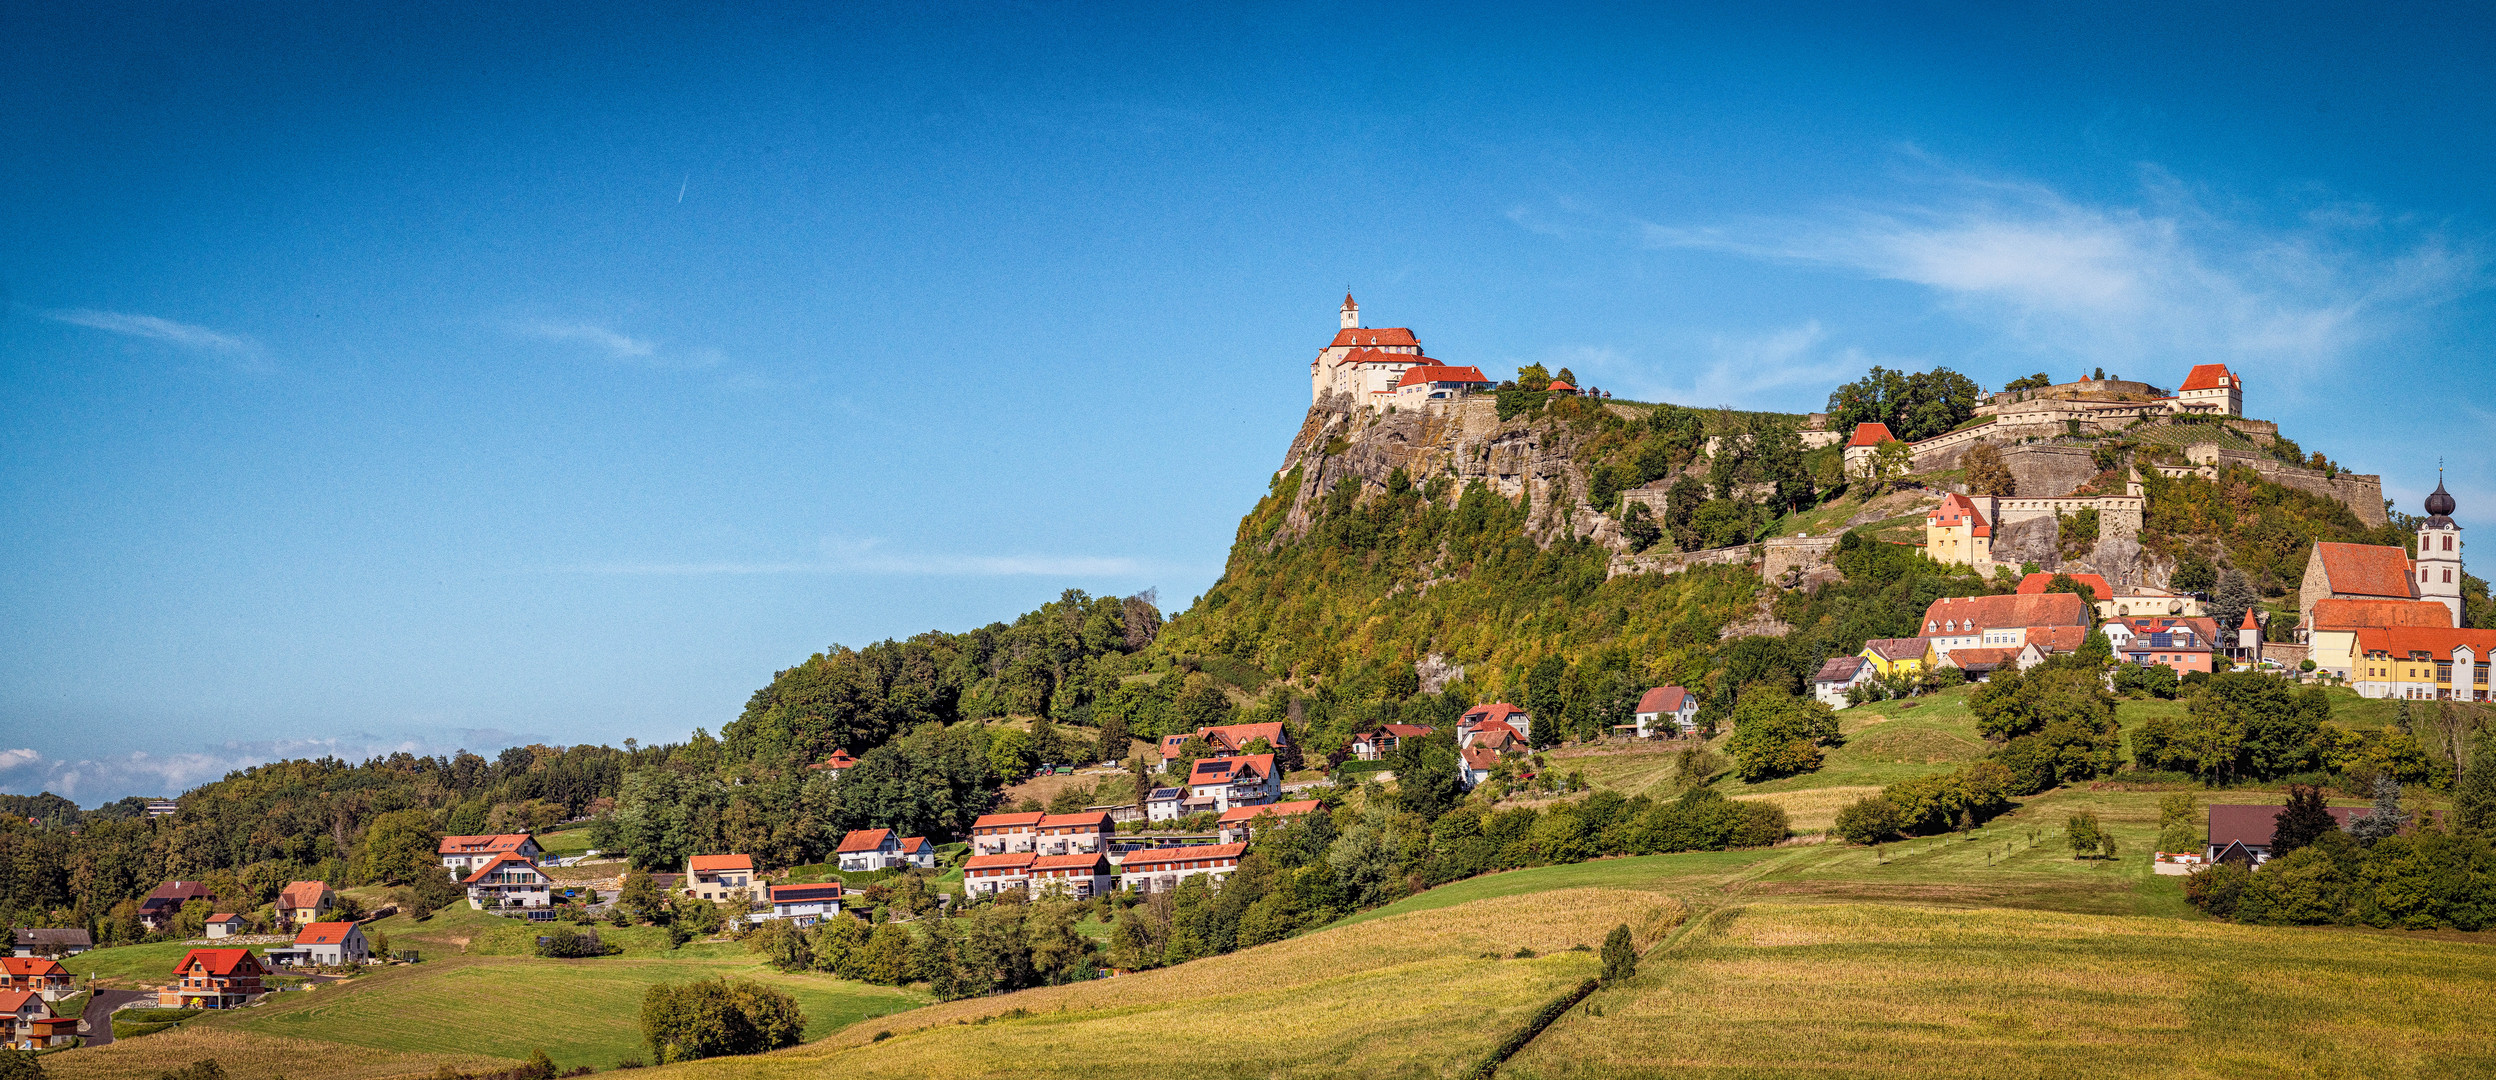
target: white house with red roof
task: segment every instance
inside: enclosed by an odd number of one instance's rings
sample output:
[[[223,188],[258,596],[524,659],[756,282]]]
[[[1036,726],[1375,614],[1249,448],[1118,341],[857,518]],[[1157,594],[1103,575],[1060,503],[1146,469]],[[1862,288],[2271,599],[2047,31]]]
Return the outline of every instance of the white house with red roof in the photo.
[[[902,840],[889,828],[849,831],[836,849],[836,862],[843,872],[871,872],[902,866]]]
[[[1209,801],[1212,809],[1226,811],[1236,806],[1270,803],[1280,797],[1280,781],[1272,753],[1203,759],[1194,763],[1187,781],[1191,799],[1197,801]]]
[[[2226,416],[2243,416],[2243,382],[2223,364],[2202,364],[2193,366],[2175,396],[2178,411],[2195,412],[2213,412]]]
[[[1952,650],[1974,648],[2018,648],[2025,645],[2037,629],[2056,627],[2076,628],[2084,638],[2090,623],[2089,607],[2074,593],[2043,593],[1941,598],[1926,609],[1921,636],[1937,656]]]
[[[1030,887],[1036,894],[1053,894],[1085,899],[1106,893],[1112,886],[1112,864],[1106,854],[1095,851],[1035,856],[1028,868]]]
[[[1246,842],[1261,818],[1271,823],[1283,821],[1303,814],[1322,811],[1323,803],[1316,800],[1295,801],[1234,808],[1222,814],[1216,821],[1217,835],[1222,843]]]
[[[1349,748],[1352,755],[1359,760],[1376,761],[1399,746],[1404,739],[1424,737],[1434,732],[1434,727],[1397,723],[1384,725],[1377,731],[1357,734],[1352,737]]]
[[[829,772],[835,779],[858,764],[858,760],[843,749],[836,749],[823,761],[807,765],[807,770]]]
[[[1646,690],[1635,708],[1634,717],[1639,738],[1655,737],[1659,735],[1676,736],[1696,731],[1695,716],[1699,708],[1699,699],[1684,688],[1677,686],[1663,686]]]
[[[1461,715],[1458,722],[1459,745],[1467,745],[1466,734],[1489,723],[1503,723],[1521,739],[1530,743],[1533,717],[1524,708],[1507,702],[1495,702],[1476,706]]]
[[[1870,462],[1881,444],[1898,441],[1885,424],[1876,422],[1858,423],[1841,453],[1842,467],[1848,476],[1868,476]]]
[[[1469,791],[1490,778],[1502,757],[1498,752],[1482,747],[1465,747],[1460,749],[1458,763],[1460,784]]]
[[[1477,367],[1428,364],[1407,369],[1402,372],[1385,403],[1407,410],[1414,409],[1432,401],[1454,400],[1467,394],[1490,388],[1494,384]]]
[[[752,856],[743,854],[689,855],[683,880],[685,891],[698,898],[716,902],[749,903],[762,899],[763,891]]]
[[[472,871],[461,882],[474,909],[483,910],[496,908],[541,909],[550,918],[553,882],[533,861],[515,854],[501,854]],[[538,913],[532,912],[529,917],[536,918]]]
[[[1104,850],[1107,837],[1114,832],[1114,823],[1110,815],[1103,811],[1081,811],[1061,814],[1045,814],[1035,826],[1034,853],[1044,855],[1059,855],[1100,852]]]
[[[838,881],[818,883],[774,886],[769,887],[770,910],[767,915],[756,916],[789,921],[791,925],[799,927],[812,926],[824,919],[841,913],[845,887]]]
[[[1187,878],[1205,874],[1213,884],[1224,880],[1235,870],[1246,849],[1244,842],[1140,849],[1127,853],[1121,865],[1121,877],[1129,891],[1148,893],[1171,892]]]
[[[444,866],[463,876],[500,856],[512,855],[534,863],[543,858],[543,851],[529,833],[510,834],[445,836],[438,844],[438,853]]]
[[[311,963],[329,965],[361,964],[370,960],[370,946],[356,923],[344,921],[312,923],[301,928],[294,942],[296,948],[303,951]]]
[[[205,932],[207,937],[212,939],[239,935],[244,932],[246,921],[239,913],[220,912],[211,914],[205,924]]]
[[[975,855],[965,862],[963,884],[966,894],[993,894],[1018,888],[1028,888],[1031,881],[1031,868],[1037,856],[1026,850]]]
[[[973,855],[983,855],[1033,851],[1036,841],[1038,824],[1046,815],[1041,812],[985,814],[973,822],[970,839]]]

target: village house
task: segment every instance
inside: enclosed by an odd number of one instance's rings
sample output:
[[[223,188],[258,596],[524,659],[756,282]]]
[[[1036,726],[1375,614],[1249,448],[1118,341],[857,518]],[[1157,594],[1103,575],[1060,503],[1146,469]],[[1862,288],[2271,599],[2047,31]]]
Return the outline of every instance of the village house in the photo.
[[[1236,808],[1222,814],[1216,821],[1217,834],[1221,843],[1244,843],[1249,839],[1255,823],[1263,817],[1278,822],[1299,815],[1323,810],[1323,804],[1315,799]]]
[[[1466,747],[1459,750],[1458,765],[1460,785],[1469,791],[1489,779],[1501,758],[1497,752],[1481,747]]]
[[[2268,860],[2281,806],[2213,805],[2208,808],[2208,839],[2205,856],[2209,862],[2232,861],[2249,868]],[[2354,815],[2364,814],[2363,809],[2334,807],[2327,810],[2344,830]]]
[[[76,994],[76,980],[60,963],[48,957],[0,957],[0,989],[34,992],[46,1001],[54,1001]]]
[[[1244,842],[1141,849],[1128,853],[1123,861],[1121,877],[1130,891],[1148,894],[1173,891],[1187,877],[1208,874],[1210,883],[1220,883],[1235,869],[1246,848]]]
[[[1932,643],[1926,638],[1870,639],[1858,656],[1866,662],[1878,677],[1887,678],[1916,675],[1934,662]]]
[[[936,847],[928,837],[906,837],[901,840],[901,863],[906,866],[924,869],[931,869],[935,868],[938,852]]]
[[[1053,855],[1103,852],[1105,838],[1114,831],[1114,823],[1106,812],[1084,811],[1062,814],[1046,814],[1035,826],[1034,854]]]
[[[1996,672],[2005,668],[2018,669],[2023,648],[2004,647],[1959,649],[1937,655],[1936,666],[1956,668],[1962,672],[1969,681],[1984,681]]]
[[[2406,627],[2367,627],[2354,630],[2355,673],[2348,682],[2362,697],[2422,700],[2490,701],[2492,668],[2496,668],[2496,629],[2462,629]]]
[[[1176,787],[1160,787],[1152,790],[1145,801],[1146,814],[1148,821],[1157,822],[1175,820],[1182,815],[1182,806],[1186,798],[1185,789]]]
[[[1529,751],[1530,747],[1518,733],[1503,722],[1493,721],[1467,731],[1460,737],[1460,748],[1477,748],[1503,755]]]
[[[2220,646],[2215,620],[2207,618],[2160,617],[2120,619],[2107,624],[2102,628],[2119,660],[2141,666],[2166,666],[2181,674],[2193,671],[2208,673],[2215,669],[2214,658]]]
[[[1029,865],[1029,887],[1039,894],[1053,893],[1083,900],[1106,893],[1112,885],[1112,864],[1106,854],[1095,851],[1036,856]]]
[[[849,831],[836,849],[836,863],[843,872],[870,872],[896,867],[902,864],[902,840],[887,828]]]
[[[46,999],[35,992],[20,990],[0,990],[0,1041],[13,1050],[37,1050],[65,1044],[76,1035],[76,1018],[57,1018]]]
[[[1191,803],[1210,803],[1210,809],[1221,811],[1237,806],[1272,802],[1280,796],[1280,782],[1272,754],[1202,759],[1193,764],[1188,780]]]
[[[211,939],[240,935],[244,932],[246,921],[242,916],[236,913],[211,913],[205,925],[206,936]]]
[[[1679,736],[1696,730],[1695,717],[1699,709],[1699,699],[1684,688],[1677,686],[1666,686],[1647,689],[1635,707],[1634,716],[1638,737]]]
[[[1045,814],[1037,812],[982,815],[974,821],[971,833],[972,854],[979,855],[1032,852],[1036,842],[1038,825]]]
[[[302,927],[293,943],[309,963],[334,966],[366,963],[370,958],[370,944],[355,922],[318,922]]]
[[[2420,628],[2453,629],[2449,611],[2443,604],[2432,601],[2325,599],[2315,603],[2299,633],[2309,645],[2309,659],[2315,660],[2318,675],[2336,676],[2344,682],[2353,682],[2358,673],[2357,631],[2366,628],[2413,627]]]
[[[844,749],[837,749],[823,761],[807,765],[807,770],[827,772],[836,780],[849,769],[855,767],[859,761]]]
[[[769,887],[770,918],[784,920],[797,927],[809,927],[827,918],[841,913],[845,887],[840,881],[820,883],[773,886]]]
[[[1877,669],[1862,656],[1840,656],[1827,659],[1812,679],[1812,691],[1814,698],[1834,709],[1848,708],[1848,691],[1855,686],[1871,680],[1877,673]]]
[[[552,919],[552,882],[533,861],[515,854],[503,854],[483,864],[462,879],[471,907],[478,910],[521,909],[530,920]]]
[[[196,899],[214,905],[215,897],[202,882],[168,881],[154,889],[139,903],[138,918],[150,931],[161,932],[170,926],[185,904]]]
[[[245,948],[196,948],[188,951],[173,969],[175,982],[157,991],[158,1007],[216,1009],[242,1006],[266,992],[262,981],[270,972],[261,960]]]
[[[1037,857],[1027,850],[974,855],[964,863],[963,886],[967,894],[993,894],[1018,888],[1026,888],[1030,885],[1032,864]]]
[[[535,864],[543,858],[543,851],[529,833],[445,836],[436,849],[443,865],[462,877],[502,856],[515,856]]]
[[[336,894],[324,881],[297,881],[291,883],[280,893],[275,906],[281,920],[290,925],[303,925],[316,922],[336,904]]]
[[[749,904],[763,897],[763,887],[757,880],[753,859],[744,854],[689,855],[685,875],[685,891],[696,898],[734,904]]]
[[[1524,708],[1504,701],[1475,706],[1461,715],[1458,722],[1459,746],[1466,745],[1465,734],[1490,723],[1504,723],[1522,741],[1531,742],[1532,717]]]
[[[1272,749],[1279,750],[1288,745],[1288,737],[1282,722],[1213,726],[1201,728],[1191,734],[1176,734],[1163,736],[1158,743],[1164,765],[1178,759],[1187,740],[1191,737],[1203,738],[1212,756],[1221,757],[1247,755],[1252,743],[1261,739]]]
[[[1398,747],[1404,739],[1424,737],[1436,730],[1428,726],[1395,723],[1383,725],[1379,730],[1354,735],[1349,746],[1352,756],[1360,760],[1369,761],[1381,760],[1385,755]]]
[[[30,928],[13,930],[12,935],[12,954],[19,957],[42,956],[57,958],[76,955],[92,949],[92,938],[87,930],[66,928]]]
[[[2077,627],[2084,633],[2090,625],[2090,609],[2078,595],[2067,593],[2041,593],[1970,597],[1945,597],[1930,604],[1923,618],[1923,635],[1936,655],[1956,649],[2019,647],[2027,643],[2032,627]]]

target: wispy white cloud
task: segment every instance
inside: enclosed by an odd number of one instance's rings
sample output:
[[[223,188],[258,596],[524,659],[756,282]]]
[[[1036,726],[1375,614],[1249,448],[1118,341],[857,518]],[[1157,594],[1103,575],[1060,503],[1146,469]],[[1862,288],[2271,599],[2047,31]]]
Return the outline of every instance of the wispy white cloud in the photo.
[[[784,561],[639,562],[625,561],[583,563],[553,568],[552,573],[635,576],[843,575],[1131,577],[1150,572],[1151,566],[1127,557],[1064,555],[977,555],[934,553],[904,553],[881,550],[881,541],[826,541],[821,558]]]
[[[163,342],[192,350],[219,353],[237,357],[249,357],[257,354],[259,346],[249,338],[154,316],[86,308],[40,311],[42,318],[131,337]]]
[[[725,362],[725,354],[716,348],[702,347],[670,350],[657,341],[633,337],[607,327],[590,323],[540,320],[506,322],[505,329],[516,336],[551,342],[584,344],[611,360],[653,367],[699,369],[716,367]]]
[[[2336,366],[2406,313],[2452,298],[2484,283],[2480,254],[2440,234],[2361,206],[2333,205],[2298,215],[2292,224],[2267,223],[2245,207],[2219,208],[2160,170],[2144,169],[2139,198],[2131,205],[2095,205],[2073,200],[2043,185],[1947,176],[1931,181],[1932,196],[1918,203],[1835,209],[1825,213],[1707,225],[1639,223],[1638,238],[1652,247],[1714,251],[1763,260],[1810,265],[1925,287],[1945,306],[2033,351],[2137,370],[2215,359],[2307,377]]]
[[[463,748],[485,753],[530,741],[524,737],[493,729],[452,729],[440,733],[459,737],[456,743],[441,743],[438,738],[392,737],[361,735],[315,739],[284,739],[223,743],[188,752],[144,752],[80,759],[54,758],[30,748],[0,750],[0,790],[30,794],[46,790],[89,806],[132,795],[171,796],[245,768],[285,759],[331,757],[352,761],[395,753],[440,754]]]

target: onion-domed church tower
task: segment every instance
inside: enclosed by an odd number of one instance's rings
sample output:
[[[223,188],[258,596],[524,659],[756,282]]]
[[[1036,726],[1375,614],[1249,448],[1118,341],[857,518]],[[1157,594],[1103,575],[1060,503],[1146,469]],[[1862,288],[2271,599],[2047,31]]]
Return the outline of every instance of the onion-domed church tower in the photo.
[[[2462,545],[2459,528],[2450,516],[2456,508],[2456,500],[2446,491],[2440,474],[2438,488],[2425,499],[2424,506],[2429,516],[2418,528],[2416,565],[2418,572],[2417,591],[2419,599],[2440,601],[2451,610],[2455,627],[2465,626],[2461,588],[2463,574]]]

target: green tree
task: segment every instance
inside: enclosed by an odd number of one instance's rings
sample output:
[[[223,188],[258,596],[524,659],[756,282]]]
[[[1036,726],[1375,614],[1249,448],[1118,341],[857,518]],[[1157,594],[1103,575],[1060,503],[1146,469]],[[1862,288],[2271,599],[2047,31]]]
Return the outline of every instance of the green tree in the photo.
[[[650,872],[633,868],[627,872],[616,901],[618,907],[629,911],[634,919],[644,922],[659,922],[668,916],[667,898]]]
[[[1989,442],[1980,442],[1963,456],[1962,464],[1971,494],[2010,497],[2017,494],[2016,479],[1999,449]]]
[[[353,875],[358,882],[394,885],[408,885],[440,871],[439,847],[440,834],[435,831],[431,815],[422,810],[410,809],[383,813],[374,819],[357,846]]]
[[[1829,707],[1817,700],[1793,697],[1778,686],[1755,683],[1743,693],[1734,710],[1734,734],[1726,745],[1738,773],[1747,783],[1818,769],[1822,757],[1820,747],[1838,740],[1838,723]]]
[[[987,756],[996,776],[1003,782],[1018,782],[1031,776],[1036,761],[1031,736],[1022,730],[1007,728],[995,732],[989,742]]]
[[[794,1045],[803,1033],[804,1015],[793,998],[776,988],[750,980],[713,977],[680,984],[658,983],[646,991],[641,1014],[642,1031],[657,1063],[665,1064],[726,1055],[755,1054]]]
[[[2216,566],[2206,557],[2193,553],[2187,553],[2180,558],[2175,569],[2170,575],[2168,583],[2170,588],[2183,593],[2207,593],[2217,587],[2218,575]]]
[[[2372,843],[2398,834],[2409,820],[2401,805],[2401,784],[2393,777],[2378,774],[2373,783],[2375,801],[2371,810],[2363,815],[2354,815],[2348,827],[2349,833],[2361,842]]]
[[[2275,827],[2269,853],[2274,859],[2312,844],[2325,835],[2338,831],[2339,823],[2329,814],[2322,791],[2313,785],[2291,784],[2285,807],[2275,817]]]
[[[1600,954],[1602,966],[1601,978],[1604,983],[1611,984],[1634,976],[1637,958],[1631,929],[1624,923],[1616,926],[1607,936]]]
[[[2465,835],[2496,838],[2496,727],[2481,726],[2472,737],[2468,762],[2461,769],[2454,788],[2453,804],[2456,830]]]
[[[1878,794],[1862,798],[1841,808],[1832,828],[1839,836],[1853,843],[1869,845],[1897,837],[1902,831],[1904,823],[1898,806]]]
[[[1918,374],[1875,367],[1861,380],[1844,384],[1831,393],[1826,406],[1832,430],[1851,431],[1860,422],[1884,423],[1898,438],[1914,442],[1947,433],[1972,417],[1980,391],[1975,382],[1944,367]]]
[[[744,943],[747,951],[761,957],[768,964],[781,972],[796,972],[810,969],[815,961],[807,934],[799,928],[788,925],[786,920],[774,919],[765,921],[745,936]]]
[[[0,1080],[45,1080],[46,1074],[36,1053],[0,1049]]]
[[[2097,817],[2093,813],[2084,811],[2072,814],[2067,819],[2065,837],[2067,844],[2075,853],[2075,858],[2088,858],[2096,855],[2108,842]]]

